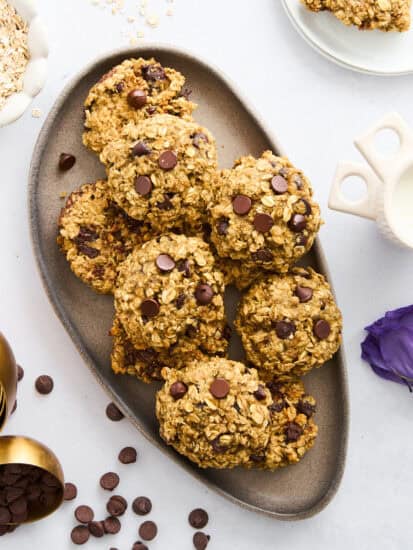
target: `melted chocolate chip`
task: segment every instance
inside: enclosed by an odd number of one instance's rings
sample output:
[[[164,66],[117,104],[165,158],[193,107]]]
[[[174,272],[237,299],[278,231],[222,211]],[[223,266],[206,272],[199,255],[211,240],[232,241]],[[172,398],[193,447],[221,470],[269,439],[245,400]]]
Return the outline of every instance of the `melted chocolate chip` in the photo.
[[[291,422],[287,424],[285,432],[286,440],[288,442],[293,442],[297,441],[302,434],[303,430],[300,425],[294,422]]]
[[[145,299],[141,304],[141,311],[143,315],[149,318],[155,316],[159,313],[160,307],[159,303],[156,300],[152,299]]]
[[[275,331],[277,335],[280,339],[286,339],[288,338],[295,333],[295,324],[289,321],[277,321],[275,324]]]

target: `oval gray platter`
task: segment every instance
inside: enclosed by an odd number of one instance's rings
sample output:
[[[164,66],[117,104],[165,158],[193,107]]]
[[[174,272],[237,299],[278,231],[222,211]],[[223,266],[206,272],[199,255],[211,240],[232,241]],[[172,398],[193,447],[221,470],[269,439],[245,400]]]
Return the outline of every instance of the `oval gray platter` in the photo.
[[[46,119],[34,150],[30,172],[29,201],[32,240],[36,257],[46,292],[56,312],[80,353],[98,381],[126,415],[148,439],[189,473],[231,501],[255,511],[265,513],[282,520],[304,519],[320,512],[330,501],[336,492],[342,477],[346,454],[349,416],[346,371],[343,353],[339,352],[330,363],[305,377],[306,390],[317,398],[318,404],[316,419],[319,426],[319,436],[315,446],[298,465],[272,472],[247,471],[240,469],[221,471],[211,469],[201,470],[166,446],[159,437],[154,410],[155,385],[149,386],[127,376],[115,376],[110,369],[110,339],[108,335],[113,315],[113,299],[109,296],[97,295],[74,276],[56,244],[57,220],[62,204],[60,192],[70,192],[81,184],[104,176],[104,171],[96,156],[82,146],[83,102],[90,87],[113,66],[126,58],[136,56],[155,57],[163,64],[175,68],[187,76],[187,86],[193,90],[192,97],[199,105],[194,117],[210,129],[216,136],[221,167],[229,167],[238,156],[246,154],[260,155],[267,147],[282,155],[281,148],[234,86],[219,71],[189,53],[167,45],[147,44],[141,47],[111,53],[99,59],[82,71],[63,91]],[[318,241],[304,261],[328,276],[327,265]],[[73,169],[63,175],[56,169],[60,152],[69,152],[76,155],[77,161]],[[238,296],[234,289],[228,288],[226,302],[228,317],[233,320]],[[242,349],[236,334],[230,345],[231,358],[242,358]]]

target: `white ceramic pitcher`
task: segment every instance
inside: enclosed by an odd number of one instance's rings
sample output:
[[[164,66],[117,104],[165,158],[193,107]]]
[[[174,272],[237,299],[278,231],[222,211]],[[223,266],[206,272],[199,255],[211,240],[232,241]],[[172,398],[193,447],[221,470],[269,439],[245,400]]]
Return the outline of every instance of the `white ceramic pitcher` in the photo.
[[[392,113],[387,115],[360,138],[356,139],[354,143],[371,167],[359,163],[343,162],[339,164],[334,178],[330,194],[329,203],[330,208],[336,210],[375,220],[383,234],[393,242],[413,250],[413,132],[401,116],[396,113]],[[396,153],[389,157],[384,157],[378,152],[374,142],[377,133],[385,129],[393,130],[399,136],[400,144]],[[362,178],[366,184],[367,192],[366,196],[359,201],[355,202],[350,201],[344,197],[341,187],[345,179],[350,176],[356,176]]]

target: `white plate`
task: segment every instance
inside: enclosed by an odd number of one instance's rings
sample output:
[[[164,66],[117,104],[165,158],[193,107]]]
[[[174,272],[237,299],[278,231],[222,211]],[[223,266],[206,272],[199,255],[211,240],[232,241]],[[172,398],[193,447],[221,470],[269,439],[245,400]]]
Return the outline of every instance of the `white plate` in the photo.
[[[346,27],[328,11],[315,13],[308,10],[297,0],[282,0],[284,7],[294,26],[304,39],[315,49],[320,53],[341,66],[360,72],[386,76],[413,73],[413,22],[411,29],[405,33],[373,31],[361,31],[354,27]]]

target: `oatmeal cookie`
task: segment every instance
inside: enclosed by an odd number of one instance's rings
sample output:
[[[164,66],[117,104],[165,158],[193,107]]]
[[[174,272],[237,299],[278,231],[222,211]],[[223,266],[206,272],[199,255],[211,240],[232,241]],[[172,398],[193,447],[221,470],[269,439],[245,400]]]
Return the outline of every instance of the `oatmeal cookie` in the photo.
[[[403,32],[409,30],[410,26],[410,14],[411,0],[301,0],[304,5],[309,9],[316,12],[320,11],[329,10],[341,21],[347,25],[354,25],[363,30],[371,30],[378,29],[382,31],[396,31]]]
[[[257,368],[261,377],[267,380],[278,374],[302,375],[315,367],[319,367],[331,358],[338,348],[341,342],[342,316],[336,304],[329,285],[324,277],[310,268],[300,268],[296,267],[288,275],[273,275],[254,284],[243,297],[240,303],[235,324],[240,335],[249,361]]]
[[[214,259],[207,244],[198,238],[172,234],[165,234],[146,243],[132,252],[120,267],[115,294],[115,310],[130,340],[139,348],[143,346],[152,348],[158,351],[167,349],[174,345],[179,345],[181,349],[200,349],[208,353],[225,353],[227,345],[225,337],[227,331],[223,299],[224,289],[223,274],[215,268]]]
[[[308,450],[313,447],[318,432],[318,428],[313,419],[316,409],[316,403],[313,397],[305,393],[304,385],[299,379],[282,377],[273,381],[267,385],[272,394],[273,402],[269,407],[271,417],[270,422],[270,437],[267,446],[261,453],[251,455],[249,461],[245,466],[249,468],[257,468],[274,470],[278,468],[299,462]]]
[[[116,66],[109,72],[102,77],[100,81],[91,88],[85,102],[85,117],[83,141],[87,147],[99,154],[110,141],[118,140],[122,129],[126,123],[132,122],[136,123],[157,113],[166,113],[180,117],[191,118],[191,114],[196,105],[187,99],[184,88],[185,80],[183,75],[173,69],[161,66],[155,59],[129,59]]]
[[[114,142],[107,146],[101,155],[102,162],[107,166],[108,180],[112,197],[131,217],[146,221],[159,231],[168,231],[185,223],[197,226],[204,215],[206,199],[216,179],[217,158],[215,141],[210,132],[196,123],[186,121],[170,115],[157,115],[142,122],[138,125],[129,124],[123,129],[122,139]]]
[[[214,359],[193,362],[182,370],[165,369],[163,374],[166,381],[164,387],[157,393],[156,412],[160,425],[160,433],[162,438],[177,451],[188,458],[202,468],[230,468],[249,462],[251,454],[261,454],[269,441],[269,406],[272,402],[269,390],[259,382],[255,369],[248,369],[241,363],[220,358]]]
[[[106,181],[98,181],[95,183],[82,185],[78,190],[71,193],[60,215],[58,243],[70,264],[72,271],[84,282],[100,293],[112,293],[117,275],[117,267],[135,247],[150,239],[154,234],[148,225],[131,218],[109,199]]]
[[[211,238],[220,256],[242,261],[244,269],[263,269],[280,272],[284,272],[311,248],[321,224],[319,205],[312,200],[312,190],[308,179],[285,158],[273,155],[270,151],[265,151],[259,160],[249,156],[239,159],[232,170],[224,170],[216,188],[215,196],[209,206],[212,230]]]

